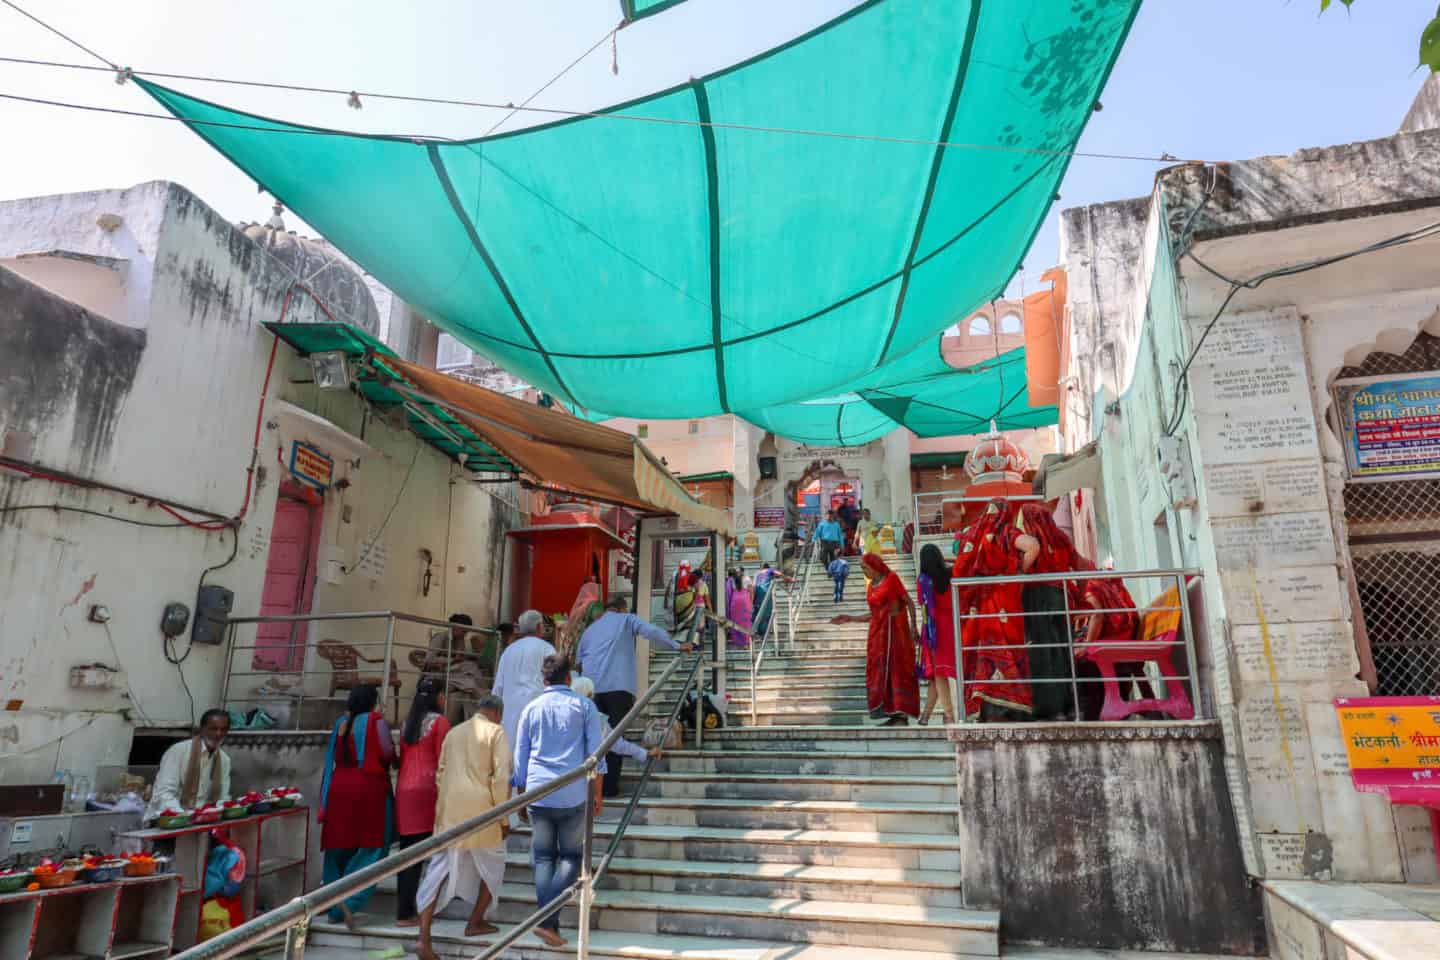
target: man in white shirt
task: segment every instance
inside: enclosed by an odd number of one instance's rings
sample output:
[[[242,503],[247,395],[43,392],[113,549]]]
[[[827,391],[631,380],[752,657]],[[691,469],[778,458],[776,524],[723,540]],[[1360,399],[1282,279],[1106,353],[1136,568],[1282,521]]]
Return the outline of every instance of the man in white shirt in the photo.
[[[501,654],[491,692],[503,701],[502,725],[509,743],[515,743],[519,718],[525,707],[545,689],[541,668],[546,657],[556,653],[555,649],[541,634],[544,627],[544,617],[538,610],[527,610],[515,621],[517,639],[510,643]]]
[[[152,821],[166,810],[187,811],[208,804],[218,804],[229,799],[231,764],[229,756],[219,748],[229,731],[229,715],[224,709],[213,708],[202,714],[198,734],[192,738],[176,743],[165,751],[152,791],[151,800],[146,812],[146,821]]]

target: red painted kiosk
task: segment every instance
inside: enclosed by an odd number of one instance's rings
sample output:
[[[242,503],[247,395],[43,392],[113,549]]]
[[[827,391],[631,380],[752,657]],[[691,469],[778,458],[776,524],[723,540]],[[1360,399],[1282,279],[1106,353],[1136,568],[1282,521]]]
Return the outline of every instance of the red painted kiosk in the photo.
[[[609,596],[609,553],[613,550],[629,550],[630,546],[621,535],[603,521],[599,508],[587,504],[567,503],[554,506],[549,514],[532,518],[532,525],[508,531],[508,536],[531,547],[530,582],[528,606],[545,614],[568,613],[582,585],[592,577],[599,581],[602,596]]]
[[[971,479],[961,496],[942,501],[942,521],[944,531],[958,531],[972,523],[984,509],[987,501],[997,498],[1032,498],[1032,473],[1027,455],[1020,447],[991,428],[992,432],[965,458],[964,469]]]

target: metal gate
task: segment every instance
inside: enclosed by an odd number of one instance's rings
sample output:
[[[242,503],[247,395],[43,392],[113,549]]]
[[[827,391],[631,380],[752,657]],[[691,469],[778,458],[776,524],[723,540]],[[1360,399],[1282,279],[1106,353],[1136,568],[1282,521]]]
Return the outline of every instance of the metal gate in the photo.
[[[1440,695],[1440,480],[1423,479],[1346,484],[1345,513],[1360,614],[1377,676],[1377,696]],[[1340,378],[1440,370],[1440,338],[1422,333],[1403,355],[1374,352],[1362,364],[1342,369]]]

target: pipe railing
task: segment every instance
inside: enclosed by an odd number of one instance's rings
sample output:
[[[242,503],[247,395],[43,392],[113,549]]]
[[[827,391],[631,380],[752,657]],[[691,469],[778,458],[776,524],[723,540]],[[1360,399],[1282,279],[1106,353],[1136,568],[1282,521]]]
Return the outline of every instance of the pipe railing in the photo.
[[[554,913],[579,898],[577,957],[587,960],[589,953],[589,930],[595,887],[619,846],[655,759],[648,758],[639,786],[613,836],[599,872],[591,869],[595,809],[591,798],[599,764],[632,723],[642,716],[663,685],[679,670],[682,660],[676,657],[642,695],[598,747],[580,765],[543,786],[517,795],[477,816],[293,900],[177,955],[177,960],[220,960],[234,956],[284,934],[284,960],[302,960],[311,918],[371,886],[452,847],[482,829],[583,778],[591,787],[585,806],[585,825],[580,873],[575,882],[473,959],[491,960]],[[702,710],[705,656],[703,651],[696,656],[665,731],[667,737],[692,685],[701,685],[697,703],[697,749],[701,743],[703,720]],[[348,615],[348,619],[387,617],[427,622],[423,619],[388,612]],[[700,618],[691,623],[688,640],[693,640]]]
[[[1108,682],[1106,677],[1080,677],[1077,667],[1077,647],[1080,654],[1109,647],[1144,647],[1168,658],[1174,647],[1183,647],[1186,659],[1186,673],[1161,676],[1167,684],[1180,681],[1188,687],[1190,700],[1198,716],[1200,705],[1197,651],[1189,607],[1188,581],[1201,575],[1201,571],[1193,569],[1120,570],[1100,570],[963,578],[953,578],[950,586],[954,625],[953,639],[959,686],[956,712],[959,723],[974,722],[965,712],[966,688],[1009,685],[1030,687],[1062,683],[1070,686],[1075,719],[1080,719],[1080,685]],[[1063,617],[1063,642],[971,645],[971,652],[977,655],[986,650],[1017,650],[1029,653],[1037,650],[1064,648],[1069,677],[967,677],[965,667],[965,625],[985,620],[1018,620],[1023,625],[1028,617]],[[1105,579],[1144,579],[1172,581],[1178,599],[1175,606],[1144,605],[1137,601],[1135,607],[1072,609],[1066,584]],[[1134,637],[1116,640],[1076,641],[1075,619],[1117,613],[1134,613],[1138,630],[1148,613],[1180,613],[1176,640],[1140,640]],[[962,611],[960,595],[964,588],[990,589],[1005,584],[1059,586],[1063,604],[1062,610],[1008,610],[992,613]]]
[[[260,643],[258,636],[253,643],[238,643],[238,630],[242,627],[277,623],[315,625],[329,623],[362,623],[380,621],[385,623],[384,639],[368,640],[346,638],[343,645],[356,653],[363,664],[357,663],[357,675],[367,675],[377,666],[382,705],[391,677],[413,676],[417,680],[429,676],[443,678],[446,691],[451,689],[451,666],[468,659],[480,663],[480,654],[456,648],[452,631],[459,626],[465,634],[498,635],[493,628],[459,624],[393,610],[378,610],[239,617],[230,617],[226,623],[227,637],[226,667],[222,680],[221,703],[228,708],[232,704],[274,704],[278,699],[292,703],[297,730],[301,722],[305,702],[342,702],[345,698],[306,691],[306,679],[312,677],[333,677],[334,667],[306,665],[312,651],[319,651],[321,644],[333,638],[318,638],[307,632],[306,640],[295,648],[301,653],[299,668],[255,668],[254,653],[273,649],[270,645]],[[234,696],[231,681],[238,678],[297,678],[298,684],[294,694],[282,689],[271,695]],[[428,636],[425,643],[409,643],[396,637],[396,624],[412,624],[446,629],[445,649],[432,649]],[[407,650],[425,651],[427,667],[418,669],[400,664],[396,653]],[[250,652],[252,669],[236,669],[236,652]],[[365,651],[382,653],[379,659],[364,656]],[[491,661],[488,665],[492,676],[496,664]],[[443,660],[443,668],[428,666]]]

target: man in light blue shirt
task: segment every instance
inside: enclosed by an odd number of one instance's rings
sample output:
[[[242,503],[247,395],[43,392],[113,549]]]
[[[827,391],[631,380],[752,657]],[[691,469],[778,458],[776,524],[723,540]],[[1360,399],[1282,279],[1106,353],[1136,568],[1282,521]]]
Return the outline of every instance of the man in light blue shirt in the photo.
[[[624,596],[608,602],[606,612],[585,630],[577,645],[576,654],[580,672],[594,682],[595,688],[594,704],[605,714],[613,728],[619,728],[623,719],[637,701],[636,637],[643,637],[652,643],[672,650],[691,651],[690,645],[677,643],[667,632],[630,613]],[[607,797],[618,796],[623,757],[612,753],[607,756],[607,768],[602,794]]]
[[[826,513],[826,518],[817,525],[815,533],[815,538],[820,544],[822,563],[828,565],[833,558],[840,552],[844,534],[833,510]]]
[[[580,766],[603,742],[600,715],[593,702],[570,689],[571,669],[568,658],[558,653],[545,657],[541,670],[547,688],[527,705],[519,718],[514,752],[513,783],[519,791],[538,789]],[[597,816],[604,804],[596,777],[594,793],[588,793],[586,780],[581,778],[532,803],[527,811],[532,824],[531,856],[538,906],[546,906],[574,882],[579,872],[585,828],[585,803],[592,802]],[[558,933],[560,912],[555,912],[535,929],[537,936],[554,948],[567,943]],[[607,765],[602,757],[597,770],[603,774]]]

